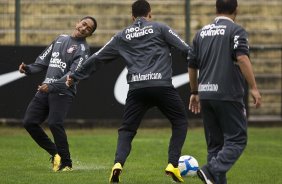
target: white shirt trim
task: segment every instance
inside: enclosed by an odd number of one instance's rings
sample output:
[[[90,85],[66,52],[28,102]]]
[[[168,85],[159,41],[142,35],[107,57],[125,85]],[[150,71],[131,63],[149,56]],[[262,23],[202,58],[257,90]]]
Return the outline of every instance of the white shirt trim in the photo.
[[[223,16],[219,16],[215,18],[215,21],[219,21],[217,20],[222,19],[228,20],[234,23],[234,22],[231,18]]]

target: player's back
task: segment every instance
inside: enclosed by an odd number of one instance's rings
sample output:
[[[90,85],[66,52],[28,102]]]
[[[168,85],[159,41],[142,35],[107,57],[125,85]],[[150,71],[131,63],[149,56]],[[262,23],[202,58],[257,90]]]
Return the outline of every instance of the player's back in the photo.
[[[163,24],[156,22],[148,21],[144,18],[137,18],[135,22],[130,26],[126,28],[118,34],[119,38],[119,52],[126,62],[129,73],[135,75],[127,75],[132,77],[128,82],[135,82],[139,80],[142,81],[144,80],[133,76],[145,75],[146,80],[165,80],[171,83],[171,58],[170,49],[168,44],[164,38],[162,31]]]
[[[217,17],[213,23],[205,26],[197,32],[196,36],[193,42],[194,48],[197,56],[198,66],[200,70],[199,81],[199,91],[202,99],[214,99],[231,100],[240,101],[244,93],[243,86],[241,79],[242,78],[240,70],[236,62],[236,54],[240,48],[243,53],[248,53],[247,36],[245,30],[236,24],[230,19],[226,17]]]

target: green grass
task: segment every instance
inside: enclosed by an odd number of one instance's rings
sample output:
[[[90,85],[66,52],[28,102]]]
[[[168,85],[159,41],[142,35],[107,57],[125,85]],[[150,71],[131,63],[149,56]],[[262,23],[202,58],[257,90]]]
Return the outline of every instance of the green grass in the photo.
[[[113,162],[116,147],[117,133],[117,129],[67,130],[73,162],[74,171],[65,173],[55,173],[51,171],[51,165],[49,161],[49,155],[35,144],[26,131],[20,128],[14,128],[0,127],[0,184],[44,184],[48,183],[55,184],[107,184]],[[247,148],[239,160],[228,174],[228,184],[263,184],[267,183],[278,184],[282,184],[282,179],[281,175],[282,167],[282,128],[249,128],[249,140]],[[167,150],[170,133],[170,129],[140,129],[133,143],[132,151],[127,161],[121,176],[122,183],[129,184],[168,184],[172,183],[170,179],[164,175],[164,170],[167,164]],[[190,129],[183,150],[183,154],[190,154],[197,158],[200,165],[205,164],[206,152],[206,147],[202,128]],[[195,184],[201,184],[198,178],[186,177],[184,183]]]

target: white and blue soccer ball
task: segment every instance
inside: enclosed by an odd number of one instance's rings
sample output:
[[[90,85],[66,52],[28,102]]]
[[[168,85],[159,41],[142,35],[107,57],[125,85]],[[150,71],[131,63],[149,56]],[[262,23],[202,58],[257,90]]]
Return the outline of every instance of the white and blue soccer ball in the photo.
[[[180,169],[181,176],[195,176],[197,172],[197,171],[199,168],[198,161],[192,156],[188,155],[184,155],[179,158],[178,168]]]

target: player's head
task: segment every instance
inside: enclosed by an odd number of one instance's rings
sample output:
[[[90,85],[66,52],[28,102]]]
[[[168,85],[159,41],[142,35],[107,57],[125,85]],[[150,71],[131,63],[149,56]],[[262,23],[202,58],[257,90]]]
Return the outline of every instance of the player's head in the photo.
[[[75,37],[85,38],[92,35],[96,29],[97,27],[97,22],[94,17],[89,16],[85,16],[87,17],[83,17],[79,22],[77,22],[74,33],[73,34],[74,38]]]
[[[216,0],[216,8],[217,14],[224,14],[229,15],[236,14],[237,7],[238,5],[237,0]]]
[[[94,33],[97,27],[97,23],[96,19],[90,16],[85,16],[87,17],[84,17],[80,20],[82,21],[86,19],[90,19],[93,23],[93,26],[92,33]]]
[[[149,3],[145,0],[139,0],[135,1],[132,5],[132,14],[133,18],[142,17],[146,17],[151,18],[151,8]]]

